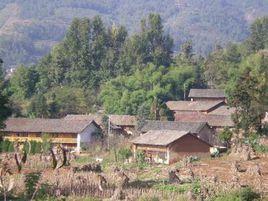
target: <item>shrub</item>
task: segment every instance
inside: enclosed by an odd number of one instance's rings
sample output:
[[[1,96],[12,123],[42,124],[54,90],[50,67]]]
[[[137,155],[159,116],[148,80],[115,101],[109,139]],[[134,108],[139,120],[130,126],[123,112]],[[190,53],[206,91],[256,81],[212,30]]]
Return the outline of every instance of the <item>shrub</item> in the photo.
[[[138,151],[136,154],[136,158],[138,163],[142,163],[145,162],[145,154],[142,152]]]
[[[42,146],[41,147],[43,148],[41,148],[44,153],[48,153],[50,149],[52,146],[51,140],[49,134],[46,134],[42,135]]]
[[[219,138],[222,142],[228,143],[226,144],[229,146],[232,136],[232,133],[230,129],[228,128],[224,128],[224,129],[221,133],[220,131]]]
[[[1,152],[9,152],[10,150],[10,152],[14,151],[13,143],[8,140],[5,140],[1,142],[0,145]]]
[[[241,201],[252,201],[256,199],[260,198],[259,194],[253,191],[251,188],[247,187],[247,188],[242,189],[239,194],[240,194]]]
[[[136,154],[136,158],[138,165],[139,169],[143,169],[148,165],[145,160],[145,154],[142,152],[138,151]]]
[[[200,181],[196,180],[192,183],[192,192],[195,193],[193,194],[197,196],[200,195],[201,191],[201,186]]]
[[[247,187],[248,188],[244,188],[238,191],[228,192],[224,192],[226,193],[221,194],[216,197],[209,199],[212,201],[252,201],[256,200],[260,198],[259,194],[253,191],[252,190],[251,188]]]
[[[260,135],[259,135],[256,133],[251,133],[248,138],[245,139],[245,143],[251,145],[253,149],[257,152],[264,153],[268,152],[268,146],[266,146],[262,144],[260,144]]]
[[[121,148],[120,150],[119,148],[118,155],[118,156],[120,160],[124,160],[130,158],[132,155],[131,149],[127,148]]]
[[[26,173],[25,180],[25,185],[26,191],[25,191],[27,199],[28,198],[32,198],[32,197],[35,192],[38,185],[39,179],[40,181],[41,173],[39,172],[35,172],[27,174]]]

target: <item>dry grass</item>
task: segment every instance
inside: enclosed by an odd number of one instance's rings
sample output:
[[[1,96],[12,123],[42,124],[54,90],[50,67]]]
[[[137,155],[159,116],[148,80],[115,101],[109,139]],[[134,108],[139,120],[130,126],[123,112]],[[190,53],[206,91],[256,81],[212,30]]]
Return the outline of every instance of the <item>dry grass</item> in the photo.
[[[98,180],[97,173],[87,172],[82,172],[74,173],[71,167],[65,167],[58,170],[52,170],[51,164],[40,160],[38,155],[30,156],[21,173],[16,175],[16,183],[14,195],[19,195],[25,191],[24,180],[24,175],[28,173],[38,171],[42,172],[42,183],[45,183],[52,187],[47,190],[48,195],[53,196],[64,197],[68,200],[96,201],[110,198],[114,193],[116,186],[116,178],[112,171],[116,166],[122,168],[126,174],[130,178],[130,182],[128,186],[124,191],[129,200],[146,200],[150,201],[165,200],[172,200],[176,201],[187,200],[186,194],[192,187],[191,185],[185,186],[178,185],[170,186],[166,185],[169,170],[181,167],[178,163],[170,166],[162,165],[145,166],[142,170],[134,163],[115,162],[113,152],[104,152],[83,154],[70,165],[77,166],[95,162],[95,157],[99,157],[103,158],[102,166],[104,171],[102,174],[109,182],[102,192],[98,187]],[[218,159],[211,159],[207,158],[190,165],[196,177],[200,177],[205,175],[208,177],[216,176],[220,182],[228,184],[232,176],[230,172],[232,162],[237,159],[225,156]],[[263,154],[261,158],[251,161],[244,161],[240,163],[243,168],[249,168],[259,163],[262,174],[262,190],[254,183],[257,179],[256,175],[251,175],[247,173],[239,173],[239,178],[242,184],[250,186],[254,189],[263,193],[268,193],[268,156]],[[12,159],[9,164],[15,171],[16,167]]]

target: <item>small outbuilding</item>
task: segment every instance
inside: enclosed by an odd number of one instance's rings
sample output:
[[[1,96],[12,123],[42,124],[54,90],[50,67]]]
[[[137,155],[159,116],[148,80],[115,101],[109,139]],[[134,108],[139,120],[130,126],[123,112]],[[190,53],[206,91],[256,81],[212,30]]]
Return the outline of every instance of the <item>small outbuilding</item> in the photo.
[[[142,135],[131,141],[133,146],[133,152],[136,159],[138,152],[142,152],[145,156],[145,159],[150,162],[156,163],[160,163],[169,164],[174,163],[186,156],[193,155],[208,155],[211,145],[210,145],[187,131],[165,130],[151,130],[146,133]]]
[[[136,126],[137,124],[137,120],[136,116],[130,115],[109,115],[109,133],[113,135],[117,135],[128,136],[134,135]]]

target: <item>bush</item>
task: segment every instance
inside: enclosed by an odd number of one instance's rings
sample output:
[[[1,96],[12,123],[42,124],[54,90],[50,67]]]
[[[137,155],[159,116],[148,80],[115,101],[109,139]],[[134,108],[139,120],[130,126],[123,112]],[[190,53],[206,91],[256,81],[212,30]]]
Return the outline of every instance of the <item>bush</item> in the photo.
[[[13,152],[14,150],[14,148],[13,143],[8,140],[3,140],[5,141],[0,142],[0,146],[1,152]]]
[[[127,148],[121,148],[120,150],[119,148],[118,155],[119,159],[121,160],[125,160],[131,157],[132,155],[131,149]]]
[[[200,195],[201,191],[201,186],[200,181],[196,180],[192,183],[192,190],[193,194],[197,196]]]
[[[245,188],[240,191],[240,195],[241,201],[252,201],[256,199],[260,198],[259,194],[253,191],[251,188],[247,187],[248,188]]]
[[[257,152],[264,153],[268,152],[268,147],[264,145],[260,144],[260,135],[256,133],[251,133],[248,138],[245,139],[245,143],[251,145],[253,149]]]
[[[39,172],[35,172],[27,174],[26,173],[25,180],[25,184],[26,192],[25,190],[26,196],[27,198],[31,198],[36,190],[38,183],[41,177],[41,173]]]
[[[253,191],[252,190],[251,188],[247,187],[248,188],[244,188],[238,191],[235,191],[226,193],[226,192],[211,199],[209,200],[214,201],[251,201],[258,200],[260,198],[259,194]]]
[[[138,165],[139,169],[143,169],[148,165],[145,160],[145,154],[142,152],[138,151],[136,154],[136,158]]]
[[[219,138],[222,142],[228,143],[226,144],[229,146],[232,136],[232,133],[230,129],[228,128],[224,128],[224,129],[221,133],[220,131]]]

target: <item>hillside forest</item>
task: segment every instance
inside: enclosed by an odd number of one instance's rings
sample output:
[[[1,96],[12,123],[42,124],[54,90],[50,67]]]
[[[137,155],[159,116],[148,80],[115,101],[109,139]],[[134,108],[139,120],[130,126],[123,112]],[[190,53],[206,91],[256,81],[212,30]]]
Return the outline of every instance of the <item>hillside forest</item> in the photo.
[[[206,58],[193,53],[193,43],[189,41],[183,44],[179,54],[173,53],[174,39],[165,32],[161,16],[157,14],[151,14],[141,21],[140,26],[141,31],[129,36],[127,30],[122,26],[105,26],[102,20],[99,16],[91,18],[74,19],[62,42],[53,47],[52,51],[40,60],[36,65],[28,66],[20,66],[9,79],[2,81],[2,102],[9,98],[9,106],[12,110],[13,116],[60,118],[67,114],[84,114],[92,112],[105,111],[106,114],[129,114],[151,119],[170,119],[170,114],[164,103],[169,100],[182,100],[186,98],[190,88],[203,88],[207,87],[224,89],[228,95],[230,104],[238,109],[241,119],[237,119],[241,127],[248,128],[252,125],[260,127],[260,120],[268,107],[268,18],[264,17],[256,20],[251,26],[251,35],[241,44],[229,44],[225,49],[219,46]],[[8,114],[10,112],[5,108],[0,108]]]
[[[240,42],[244,40],[248,37],[250,30],[250,25],[254,20],[267,14],[268,10],[268,4],[267,0],[182,0],[92,0],[59,0],[55,1],[47,0],[29,0],[25,1],[17,0],[0,0],[0,55],[5,62],[4,64],[6,68],[14,68],[21,64],[29,65],[35,63],[45,55],[49,53],[52,47],[63,39],[67,29],[75,17],[80,18],[91,18],[97,15],[102,16],[103,23],[107,26],[116,25],[124,25],[128,31],[129,35],[135,34],[140,28],[139,22],[143,18],[153,12],[161,15],[165,31],[169,33],[174,39],[174,50],[179,51],[182,44],[189,40],[193,41],[193,46],[194,52],[207,56],[215,47],[215,43],[225,47],[230,42]]]

